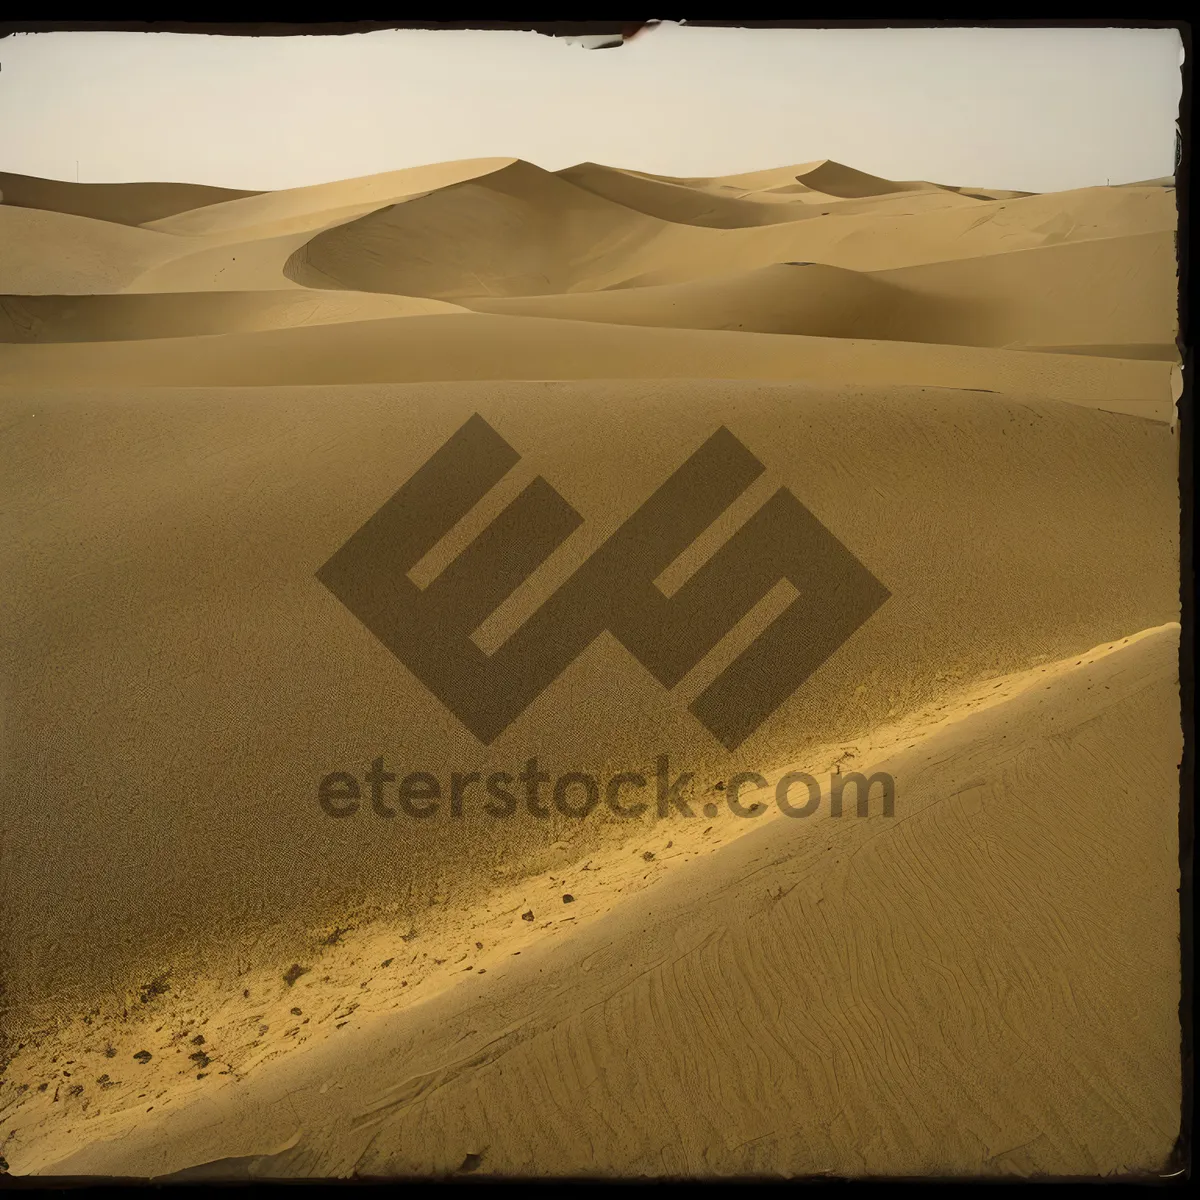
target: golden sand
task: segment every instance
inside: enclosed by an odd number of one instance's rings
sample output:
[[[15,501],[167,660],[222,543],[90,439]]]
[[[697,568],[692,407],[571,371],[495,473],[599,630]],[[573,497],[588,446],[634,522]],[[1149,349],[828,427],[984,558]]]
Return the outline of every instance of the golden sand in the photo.
[[[1180,1122],[1178,353],[1172,180],[1043,195],[878,178],[829,161],[719,178],[665,178],[586,162],[558,173],[496,157],[263,194],[168,184],[79,185],[0,174],[0,593],[3,597],[3,1061],[0,1150],[11,1174],[240,1178],[451,1173],[647,1175],[1030,1175],[1165,1171]],[[582,516],[580,527],[477,630],[477,643],[498,647],[721,425],[764,465],[763,475],[705,535],[710,552],[778,488],[787,488],[889,590],[890,598],[735,750],[722,748],[686,707],[775,614],[760,606],[671,692],[605,633],[485,747],[316,580],[323,563],[474,413],[502,434],[520,461],[420,569],[428,582],[539,475]],[[317,802],[321,778],[384,758],[395,774],[514,771],[534,753],[549,772],[691,771],[701,810],[695,816],[454,818],[329,818]],[[779,777],[799,770],[821,780],[886,771],[895,781],[895,811],[789,820],[772,801]],[[740,770],[765,779],[752,820],[729,813],[727,782]]]

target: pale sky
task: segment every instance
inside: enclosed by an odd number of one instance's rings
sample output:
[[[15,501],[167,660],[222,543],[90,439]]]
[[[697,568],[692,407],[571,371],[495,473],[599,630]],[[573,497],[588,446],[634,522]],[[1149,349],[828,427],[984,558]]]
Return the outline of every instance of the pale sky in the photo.
[[[13,36],[0,40],[0,170],[70,180],[87,182],[184,181],[261,190],[296,186],[454,159],[513,155],[553,171],[584,160],[668,175],[720,175],[830,158],[887,178],[1039,191],[1142,180],[1172,174],[1182,45],[1176,30],[1052,29],[737,30],[662,25],[615,50],[588,50],[529,32],[385,31],[357,35],[246,38],[197,35],[69,32]]]

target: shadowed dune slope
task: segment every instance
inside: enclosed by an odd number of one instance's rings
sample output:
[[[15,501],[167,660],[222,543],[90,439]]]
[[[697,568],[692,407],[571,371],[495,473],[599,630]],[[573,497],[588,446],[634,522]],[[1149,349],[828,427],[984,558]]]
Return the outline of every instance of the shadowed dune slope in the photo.
[[[226,192],[227,199],[164,217],[135,229],[113,220],[0,204],[0,236],[6,251],[0,258],[0,293],[35,295],[217,290],[292,290],[298,286],[283,275],[287,259],[316,232],[351,220],[377,209],[513,163],[513,159],[486,159],[455,162],[286,191],[261,193]]]
[[[447,298],[484,294],[536,294],[568,291],[575,286],[594,286],[594,273],[617,266],[666,227],[666,223],[616,204],[525,162],[519,161],[484,177],[441,189],[433,194],[381,210],[318,235],[287,263],[287,277],[309,287],[345,287]]]
[[[174,235],[174,253],[137,275],[125,290],[141,293],[249,290],[296,290],[302,286],[285,275],[287,260],[317,232],[350,222],[362,215],[510,165],[513,159],[484,159],[459,161],[259,195],[184,214],[153,225],[154,231]],[[393,287],[366,290],[397,291]]]

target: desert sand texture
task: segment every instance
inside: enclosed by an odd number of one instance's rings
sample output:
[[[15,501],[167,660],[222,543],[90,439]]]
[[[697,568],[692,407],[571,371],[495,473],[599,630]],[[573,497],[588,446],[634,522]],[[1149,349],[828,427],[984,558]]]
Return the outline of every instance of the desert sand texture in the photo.
[[[472,1174],[637,1176],[1160,1175],[1170,1166],[1181,1115],[1178,815],[1181,758],[1176,207],[1172,179],[1047,194],[882,178],[829,161],[716,178],[667,178],[587,162],[558,172],[490,157],[270,193],[177,184],[77,184],[0,174],[0,590],[3,606],[0,1156],[11,1175],[227,1178]],[[837,554],[814,553],[800,584],[779,582],[670,687],[610,632],[602,632],[486,745],[341,604],[316,573],[442,446],[480,418],[511,447],[511,465],[410,569],[413,580],[473,615],[473,643],[496,655],[709,438],[728,431],[762,468],[730,504],[718,473],[694,494],[713,509],[652,586],[702,613],[704,596],[739,592],[722,550],[784,488],[877,580],[887,597],[732,749],[696,719],[707,688],[801,596],[817,612],[849,603]],[[649,781],[644,814],[487,813],[480,781],[537,759],[548,776],[637,774]],[[431,819],[381,815],[369,797],[345,820],[321,810],[320,780],[382,760],[393,774],[430,772],[446,789]],[[547,483],[575,510],[574,525],[520,576],[486,539]],[[830,796],[853,773],[893,779],[892,812],[879,793],[834,815]],[[809,816],[781,812],[776,783],[802,771],[825,788]],[[479,594],[447,587],[480,554],[493,565]],[[688,775],[683,804],[653,804],[665,757],[667,780]]]

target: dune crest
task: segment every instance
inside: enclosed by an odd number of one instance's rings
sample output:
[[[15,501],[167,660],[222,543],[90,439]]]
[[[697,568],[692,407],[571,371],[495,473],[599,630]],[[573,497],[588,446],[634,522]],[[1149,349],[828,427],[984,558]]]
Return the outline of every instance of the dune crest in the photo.
[[[824,160],[797,170],[796,180],[807,188],[843,199],[857,199],[891,194],[904,191],[924,191],[937,190],[938,185],[917,181],[895,181],[883,179],[830,160]]]
[[[800,205],[781,202],[790,199],[766,193],[749,193],[739,196],[725,195],[710,189],[698,189],[680,181],[657,179],[592,163],[585,163],[556,172],[558,176],[586,190],[640,212],[668,221],[710,228],[737,228],[806,219],[814,215],[813,210]]]
[[[381,207],[504,169],[517,160],[501,158],[488,158],[457,161],[272,192],[229,197],[226,202],[180,212],[150,224],[162,232],[189,236],[244,235],[251,230],[264,237],[327,224],[331,217]]]

